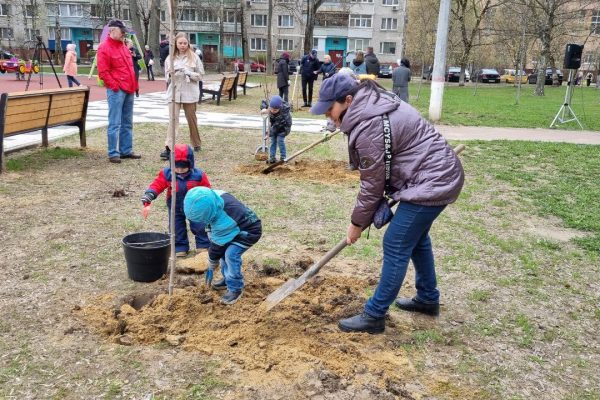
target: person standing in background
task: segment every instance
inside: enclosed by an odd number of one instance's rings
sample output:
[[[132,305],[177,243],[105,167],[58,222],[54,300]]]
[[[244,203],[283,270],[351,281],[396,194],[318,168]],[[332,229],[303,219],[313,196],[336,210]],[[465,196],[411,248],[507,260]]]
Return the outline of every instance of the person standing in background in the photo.
[[[380,71],[380,64],[377,57],[374,53],[373,51],[373,47],[367,47],[367,50],[365,56],[366,73],[371,75],[375,75],[375,77],[377,77]]]
[[[148,81],[153,81],[155,80],[153,70],[154,60],[154,56],[152,51],[149,46],[150,45],[145,45],[144,57],[144,61],[146,65],[148,77]]]
[[[409,93],[408,89],[411,78],[410,63],[408,59],[404,58],[400,61],[400,66],[394,69],[392,75],[393,88],[393,92],[403,101],[407,103],[409,102]]]
[[[320,63],[317,57],[317,50],[313,49],[309,54],[303,57],[300,64],[302,73],[302,91],[304,104],[303,107],[311,107],[312,103],[314,81],[317,79],[320,68]]]
[[[137,50],[134,45],[133,41],[129,39],[126,39],[125,42],[130,52],[132,59],[133,66],[137,88],[135,92],[135,96],[139,98],[139,76],[141,68],[138,62],[142,57]]]
[[[67,76],[68,86],[73,88],[73,83],[80,87],[81,83],[74,77],[77,75],[77,55],[75,50],[76,46],[72,42],[66,46],[67,52],[65,58],[63,69],[64,72]]]
[[[289,84],[289,60],[290,56],[287,52],[283,52],[280,58],[277,62],[277,86],[279,90],[279,96],[282,97],[285,102],[288,102]]]

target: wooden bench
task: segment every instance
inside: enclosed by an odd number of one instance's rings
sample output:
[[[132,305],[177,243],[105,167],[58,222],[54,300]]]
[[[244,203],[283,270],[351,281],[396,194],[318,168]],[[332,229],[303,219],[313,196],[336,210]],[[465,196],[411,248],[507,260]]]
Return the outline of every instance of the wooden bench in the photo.
[[[42,145],[48,147],[48,128],[65,125],[78,127],[81,147],[86,147],[85,126],[89,95],[89,88],[82,86],[74,88],[50,89],[33,91],[6,93],[0,94],[0,172],[2,171],[4,162],[4,137],[16,135],[38,130],[42,130]]]
[[[200,97],[199,102],[201,103],[205,93],[212,95],[212,100],[217,99],[217,105],[220,105],[221,96],[228,96],[228,100],[231,101],[233,96],[236,89],[235,83],[237,76],[230,76],[228,77],[223,77],[218,88],[216,86],[212,88],[207,86],[205,81],[200,87]]]
[[[246,72],[242,72],[237,74],[236,78],[236,82],[235,86],[236,88],[234,92],[234,99],[237,99],[237,88],[238,86],[243,88],[243,94],[246,95],[246,90],[247,86],[246,86],[248,74],[247,70]]]

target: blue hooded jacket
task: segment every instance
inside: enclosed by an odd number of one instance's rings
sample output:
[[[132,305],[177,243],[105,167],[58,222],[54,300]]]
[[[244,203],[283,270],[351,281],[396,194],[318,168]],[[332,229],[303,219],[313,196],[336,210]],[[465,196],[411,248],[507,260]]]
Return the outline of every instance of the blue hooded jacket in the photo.
[[[209,248],[209,259],[216,261],[223,257],[228,246],[234,244],[243,248],[249,248],[259,240],[262,234],[261,221],[254,212],[229,193],[204,187],[195,187],[188,192],[184,200],[184,212],[187,218],[192,221],[205,223],[211,244]]]

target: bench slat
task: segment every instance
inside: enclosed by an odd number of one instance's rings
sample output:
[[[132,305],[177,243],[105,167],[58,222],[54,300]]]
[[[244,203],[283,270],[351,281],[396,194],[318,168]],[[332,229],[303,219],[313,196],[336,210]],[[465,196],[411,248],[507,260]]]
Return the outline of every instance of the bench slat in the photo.
[[[18,113],[23,113],[25,108],[30,108],[34,110],[37,109],[34,107],[47,108],[50,100],[50,96],[44,96],[37,98],[33,97],[13,99],[9,98],[7,102],[7,115]]]
[[[5,124],[4,131],[4,137],[9,136],[14,133],[23,131],[28,130],[38,130],[45,126],[46,120],[46,114],[43,118],[29,119],[25,121],[12,124]]]
[[[47,109],[41,109],[31,112],[23,113],[19,114],[7,115],[5,122],[6,125],[19,124],[21,123],[39,119],[45,119],[47,115]],[[42,121],[42,126],[44,123]]]

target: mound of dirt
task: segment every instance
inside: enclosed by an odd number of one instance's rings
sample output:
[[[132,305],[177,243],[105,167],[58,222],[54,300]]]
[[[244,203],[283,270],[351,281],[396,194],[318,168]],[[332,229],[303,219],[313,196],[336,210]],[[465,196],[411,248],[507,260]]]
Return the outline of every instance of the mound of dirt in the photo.
[[[236,168],[236,172],[250,175],[273,176],[290,178],[314,182],[339,183],[355,182],[358,183],[359,179],[359,175],[358,171],[351,171],[347,169],[347,163],[342,161],[330,160],[319,161],[313,160],[299,160],[284,164],[274,169],[270,174],[266,175],[261,173],[268,165],[261,163],[256,163],[244,165],[240,165]]]
[[[321,392],[344,391],[346,387],[367,389],[374,393],[385,393],[384,397],[375,396],[369,398],[394,398],[393,393],[406,387],[417,375],[410,361],[397,344],[409,339],[409,332],[389,321],[390,328],[384,335],[350,334],[341,333],[336,325],[338,319],[356,314],[362,310],[367,282],[356,278],[336,276],[317,276],[269,312],[258,314],[259,306],[266,296],[285,282],[283,275],[271,276],[251,270],[246,273],[246,286],[242,299],[232,306],[224,306],[219,303],[220,294],[202,285],[175,289],[171,298],[164,292],[165,281],[155,285],[153,292],[122,297],[108,294],[92,299],[90,304],[73,311],[94,331],[122,345],[166,343],[182,348],[229,360],[246,372],[240,377],[243,383],[252,387],[267,387],[273,384],[292,384],[304,388],[314,374],[320,378],[315,381]]]

